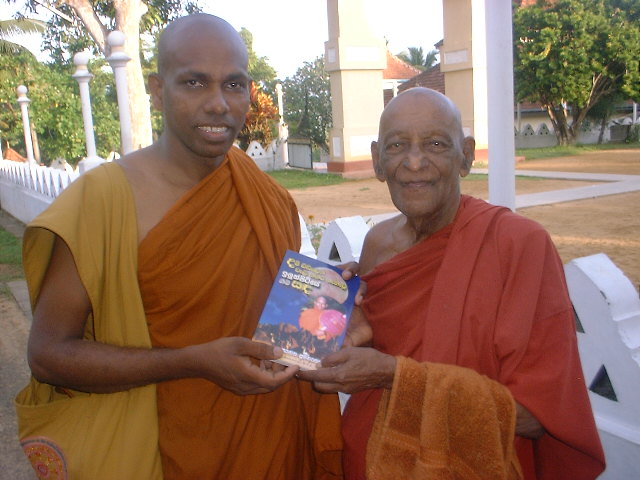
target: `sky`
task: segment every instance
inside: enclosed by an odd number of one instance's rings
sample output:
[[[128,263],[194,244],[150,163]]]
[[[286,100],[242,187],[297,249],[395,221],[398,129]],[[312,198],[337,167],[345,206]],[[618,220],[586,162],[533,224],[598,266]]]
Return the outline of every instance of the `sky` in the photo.
[[[276,0],[272,2],[261,0],[243,0],[232,2],[228,0],[200,0],[205,12],[214,14],[225,19],[239,31],[243,26],[253,34],[253,48],[257,55],[268,58],[268,62],[276,71],[280,79],[292,76],[305,61],[311,61],[324,54],[324,42],[328,40],[326,0]],[[425,53],[434,49],[434,45],[442,39],[442,0],[361,0],[365,7],[365,18],[375,35],[387,39],[390,51],[395,54],[412,47],[422,47]],[[39,35],[30,35],[12,40],[24,45],[38,55],[40,49]],[[0,19],[9,19],[24,3],[20,0],[13,4],[0,3]],[[47,10],[40,6],[37,13],[47,14]]]

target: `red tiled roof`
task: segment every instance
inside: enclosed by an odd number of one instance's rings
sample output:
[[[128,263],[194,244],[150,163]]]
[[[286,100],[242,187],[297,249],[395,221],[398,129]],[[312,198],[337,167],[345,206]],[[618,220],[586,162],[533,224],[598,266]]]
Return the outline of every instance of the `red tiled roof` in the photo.
[[[389,79],[387,80],[395,79],[397,80],[408,79],[413,77],[420,73],[420,70],[405,62],[391,53],[387,49],[387,66],[383,73],[383,79]]]
[[[398,89],[399,91],[403,91],[413,87],[425,87],[430,88],[439,92],[445,95],[445,88],[444,75],[440,70],[440,63],[428,69],[411,78],[406,82],[400,85]]]
[[[20,155],[17,151],[12,148],[8,147],[10,148],[7,148],[3,151],[4,159],[19,162],[27,162],[27,158],[24,157]]]

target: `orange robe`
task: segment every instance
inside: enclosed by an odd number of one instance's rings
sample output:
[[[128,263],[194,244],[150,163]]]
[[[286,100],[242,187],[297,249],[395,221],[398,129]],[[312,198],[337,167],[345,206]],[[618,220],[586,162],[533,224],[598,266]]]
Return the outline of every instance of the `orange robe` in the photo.
[[[372,327],[374,346],[387,353],[409,357],[422,362],[435,362],[467,367],[506,386],[516,400],[530,411],[548,432],[535,442],[516,436],[515,446],[526,479],[594,479],[604,468],[604,457],[585,386],[576,343],[574,316],[566,286],[561,262],[547,233],[536,223],[482,201],[463,195],[460,208],[453,223],[414,247],[381,264],[363,278],[367,283],[367,294],[363,308]],[[345,476],[349,479],[364,479],[366,441],[369,437],[382,390],[370,390],[351,396],[343,417],[343,435],[345,443]]]
[[[147,235],[139,248],[139,280],[152,343],[156,347],[181,347],[230,336],[251,337],[286,248],[298,250],[300,239],[297,211],[291,197],[238,149],[232,149],[222,165],[185,195]],[[161,452],[165,479],[292,479],[335,478],[340,474],[339,410],[336,396],[319,395],[305,382],[292,381],[271,394],[238,396],[204,379],[184,379],[157,384]]]
[[[323,311],[313,308],[308,308],[301,311],[298,322],[300,327],[312,333],[312,334],[316,334],[321,328],[320,317]]]

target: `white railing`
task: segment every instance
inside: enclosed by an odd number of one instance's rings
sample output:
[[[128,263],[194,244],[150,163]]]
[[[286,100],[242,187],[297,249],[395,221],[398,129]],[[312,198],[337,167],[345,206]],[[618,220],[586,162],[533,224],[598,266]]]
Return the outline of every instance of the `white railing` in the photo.
[[[78,177],[79,173],[75,171],[70,171],[27,163],[17,162],[6,160],[0,160],[0,208],[24,223],[28,223],[47,207],[68,185]]]

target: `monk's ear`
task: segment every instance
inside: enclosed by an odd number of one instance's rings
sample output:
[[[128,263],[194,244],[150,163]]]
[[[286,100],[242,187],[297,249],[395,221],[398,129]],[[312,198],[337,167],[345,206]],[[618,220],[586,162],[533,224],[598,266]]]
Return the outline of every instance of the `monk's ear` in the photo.
[[[159,111],[163,111],[163,80],[157,73],[149,74],[148,81],[148,85],[151,97],[153,107]]]
[[[463,177],[467,176],[469,173],[472,165],[475,158],[475,139],[470,136],[463,138],[463,161],[460,167],[460,176]]]
[[[376,177],[379,181],[384,182],[386,179],[384,175],[384,171],[382,167],[378,146],[378,142],[372,140],[371,145],[371,151],[373,166]]]

